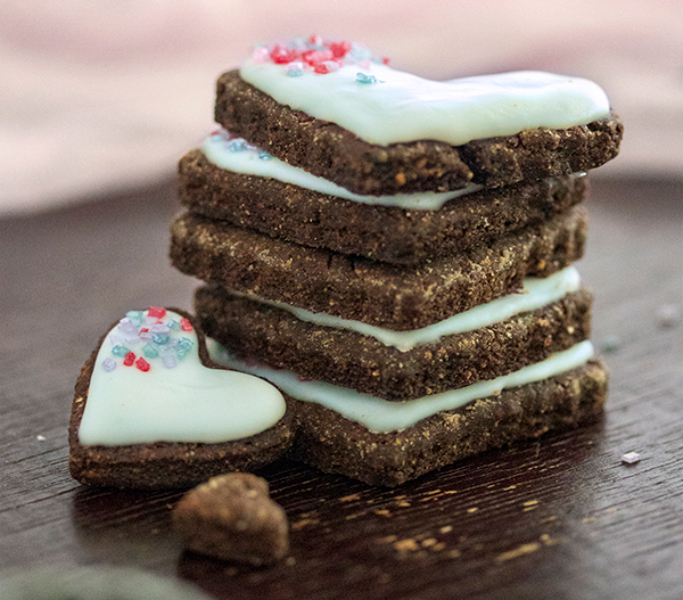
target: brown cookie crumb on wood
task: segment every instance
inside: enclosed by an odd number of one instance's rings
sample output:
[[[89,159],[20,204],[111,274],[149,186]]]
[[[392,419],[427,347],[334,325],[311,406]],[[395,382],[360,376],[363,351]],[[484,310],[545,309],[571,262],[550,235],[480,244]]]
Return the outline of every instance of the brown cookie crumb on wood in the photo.
[[[173,526],[184,539],[188,549],[224,560],[242,562],[257,566],[272,564],[285,557],[289,550],[289,526],[285,512],[279,505],[270,499],[268,483],[263,479],[248,473],[232,473],[213,478],[190,491],[182,498],[173,510]]]

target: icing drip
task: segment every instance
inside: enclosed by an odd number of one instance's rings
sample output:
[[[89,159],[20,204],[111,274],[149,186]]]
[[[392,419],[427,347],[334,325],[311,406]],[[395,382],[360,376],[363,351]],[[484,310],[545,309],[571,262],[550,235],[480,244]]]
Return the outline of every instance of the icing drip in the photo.
[[[162,318],[149,317],[150,311],[132,313],[108,333],[100,348],[93,370],[86,404],[79,430],[79,440],[84,445],[118,445],[156,442],[160,441],[217,443],[241,439],[264,431],[278,422],[285,413],[286,405],[280,392],[267,382],[247,374],[207,368],[199,360],[197,337],[190,324],[177,313],[164,311]]]
[[[534,71],[525,71],[465,78],[442,82],[432,81],[399,71],[369,59],[362,61],[362,69],[357,60],[349,61],[346,55],[336,60],[334,67],[322,71],[309,68],[303,63],[297,62],[297,76],[288,76],[292,64],[269,62],[267,51],[248,59],[239,71],[242,79],[274,98],[278,102],[322,120],[333,122],[354,133],[369,143],[383,145],[427,139],[441,141],[457,146],[475,140],[516,134],[525,129],[544,127],[559,129],[590,123],[609,114],[609,102],[604,92],[597,84],[584,79]]]
[[[290,312],[301,320],[324,326],[348,329],[373,337],[386,345],[395,347],[404,353],[419,345],[436,342],[442,337],[470,331],[498,323],[516,314],[535,310],[560,299],[580,288],[580,276],[575,267],[570,266],[546,278],[528,278],[524,280],[522,289],[517,293],[513,293],[476,307],[429,326],[417,330],[407,331],[395,331],[322,313],[315,313],[283,303],[251,297],[258,301]],[[252,297],[238,292],[230,292],[237,296]]]
[[[557,353],[542,361],[501,377],[476,383],[470,386],[402,402],[391,402],[346,388],[319,381],[307,381],[299,379],[297,375],[288,371],[271,369],[267,367],[244,362],[228,352],[212,340],[208,340],[209,351],[213,360],[228,367],[260,376],[281,388],[284,392],[301,401],[317,403],[337,412],[346,418],[359,423],[375,433],[385,433],[402,430],[438,412],[456,409],[474,400],[489,396],[501,390],[511,388],[546,379],[584,365],[593,355],[593,345],[588,341],[584,341],[567,350]]]
[[[470,184],[461,190],[439,193],[435,192],[374,196],[356,194],[321,177],[316,176],[282,161],[247,143],[241,138],[235,138],[222,128],[210,135],[204,143],[202,150],[209,161],[220,168],[243,174],[271,178],[317,192],[362,203],[386,206],[394,206],[406,209],[429,210],[439,209],[449,200],[481,190],[483,186],[476,184]]]

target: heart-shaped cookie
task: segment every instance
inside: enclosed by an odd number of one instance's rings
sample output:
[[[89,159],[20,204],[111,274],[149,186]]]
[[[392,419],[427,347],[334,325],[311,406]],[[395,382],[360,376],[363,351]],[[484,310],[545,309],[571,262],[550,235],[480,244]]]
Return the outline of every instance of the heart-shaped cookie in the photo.
[[[379,196],[459,190],[472,183],[492,188],[594,169],[617,155],[623,131],[620,121],[611,111],[607,95],[594,83],[580,78],[530,71],[464,78],[445,82],[431,81],[390,68],[387,60],[375,57],[362,46],[347,42],[334,42],[314,36],[308,40],[294,40],[284,46],[259,46],[240,69],[224,73],[217,81],[215,120],[228,131],[279,159],[359,195]]]
[[[293,42],[283,54],[276,45],[269,53],[263,46],[257,47],[251,58],[240,69],[241,78],[279,102],[321,120],[338,124],[369,143],[383,145],[420,140],[436,140],[459,146],[474,140],[513,135],[525,129],[544,127],[559,129],[586,124],[608,116],[610,108],[606,94],[596,83],[585,79],[536,71],[523,71],[463,78],[446,81],[434,81],[388,67],[388,61],[374,57],[362,46],[348,43],[344,49],[332,48],[335,44],[321,39],[314,44]]]
[[[210,476],[228,471],[253,468],[273,461],[287,450],[292,434],[290,412],[282,395],[274,386],[258,378],[220,368],[209,360],[203,335],[197,331],[191,317],[182,311],[150,306],[148,311],[131,311],[110,329],[85,366],[77,383],[70,428],[70,467],[73,476],[82,483],[144,488],[185,487],[205,480]]]

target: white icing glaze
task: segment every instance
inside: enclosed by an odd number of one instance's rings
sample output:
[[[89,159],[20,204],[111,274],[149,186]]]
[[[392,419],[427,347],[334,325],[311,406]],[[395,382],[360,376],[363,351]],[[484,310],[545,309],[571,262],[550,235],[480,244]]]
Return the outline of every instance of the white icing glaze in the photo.
[[[445,193],[428,192],[405,194],[373,196],[356,194],[325,179],[311,174],[299,168],[287,164],[272,156],[265,157],[263,151],[258,148],[245,144],[243,150],[231,151],[231,144],[243,142],[240,137],[227,142],[225,134],[219,132],[208,137],[201,149],[209,161],[220,168],[243,174],[271,178],[317,192],[362,203],[386,206],[396,206],[406,209],[429,210],[439,209],[449,200],[481,190],[483,186],[471,183],[462,189]]]
[[[287,77],[286,66],[249,59],[239,71],[242,78],[281,103],[320,119],[336,123],[370,143],[383,145],[426,139],[442,141],[457,146],[474,140],[515,134],[525,129],[541,127],[562,128],[588,123],[608,115],[609,103],[605,93],[597,84],[584,79],[533,71],[524,71],[459,79],[443,82],[432,81],[370,62],[365,69],[355,65],[344,65],[338,70],[321,76],[307,70],[300,77]],[[356,79],[359,72],[375,76],[379,82],[371,85],[359,83]]]
[[[267,382],[247,374],[207,368],[200,361],[197,350],[197,337],[195,332],[169,331],[171,339],[187,338],[195,344],[189,353],[172,368],[165,368],[161,357],[148,359],[150,370],[144,373],[134,366],[127,367],[111,352],[121,334],[114,327],[101,345],[93,371],[84,413],[79,430],[79,439],[82,445],[121,445],[161,441],[217,443],[241,439],[264,431],[278,422],[285,412],[285,402],[280,392]],[[122,343],[138,356],[142,355],[143,340],[130,343],[130,339]],[[102,364],[108,358],[116,360],[116,367],[109,373]],[[168,312],[164,320],[181,318],[176,313]]]
[[[395,331],[352,320],[345,319],[324,313],[315,313],[283,303],[257,298],[236,292],[230,292],[238,296],[250,297],[261,302],[290,312],[301,320],[324,326],[349,329],[374,338],[403,352],[409,351],[416,346],[435,342],[445,336],[461,333],[492,325],[519,313],[535,310],[562,298],[566,295],[579,289],[580,285],[580,275],[575,267],[570,266],[546,278],[528,278],[524,280],[522,289],[517,293],[513,293],[476,307],[429,326],[420,329],[407,331]]]
[[[318,381],[305,381],[298,378],[294,373],[245,363],[229,353],[213,340],[209,340],[209,351],[213,359],[218,363],[265,378],[298,400],[317,403],[337,412],[348,419],[362,424],[372,432],[383,433],[402,430],[438,412],[456,409],[474,400],[486,397],[501,390],[516,387],[545,379],[584,365],[593,355],[593,345],[588,341],[582,342],[565,351],[554,354],[550,358],[507,375],[492,380],[482,381],[466,387],[403,402],[391,402],[366,394],[362,394],[353,390]]]

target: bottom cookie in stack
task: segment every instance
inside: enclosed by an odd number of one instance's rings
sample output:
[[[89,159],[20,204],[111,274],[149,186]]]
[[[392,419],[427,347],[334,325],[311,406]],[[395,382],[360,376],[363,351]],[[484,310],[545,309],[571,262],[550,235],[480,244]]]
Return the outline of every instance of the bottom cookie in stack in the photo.
[[[303,400],[296,403],[297,432],[290,456],[329,473],[342,474],[370,484],[392,487],[469,456],[548,433],[575,428],[593,421],[601,414],[607,393],[607,374],[601,363],[590,359],[593,350],[587,340],[572,350],[555,357],[561,373],[548,377],[549,364],[538,364],[503,381],[512,386],[503,390],[499,380],[454,391],[464,393],[452,401],[466,403],[456,408],[443,408],[451,402],[445,397],[432,397],[434,406],[424,410],[431,416],[413,418],[400,425],[370,425],[365,413],[385,414],[392,423],[391,413],[409,413],[408,407],[387,405],[377,398],[320,382],[300,382],[295,374],[260,367],[239,360],[216,344],[212,357],[219,363],[264,377],[292,396]],[[428,397],[401,403],[430,405]],[[526,376],[532,381],[520,383]],[[335,410],[325,405],[336,405]],[[348,410],[341,406],[346,402]]]

